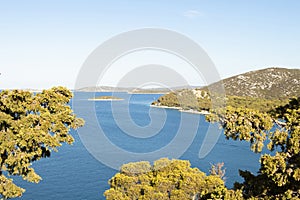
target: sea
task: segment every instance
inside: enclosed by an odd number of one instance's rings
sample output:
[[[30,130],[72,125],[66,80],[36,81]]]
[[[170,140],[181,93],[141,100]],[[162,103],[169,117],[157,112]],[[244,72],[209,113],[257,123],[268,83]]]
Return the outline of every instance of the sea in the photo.
[[[85,126],[76,131],[71,129],[70,133],[76,139],[72,145],[63,144],[56,152],[52,152],[50,157],[33,163],[33,168],[43,178],[38,184],[26,182],[19,177],[11,177],[17,185],[27,190],[22,197],[15,199],[32,200],[98,200],[105,199],[102,193],[109,188],[108,181],[118,170],[121,165],[125,163],[144,160],[151,162],[162,157],[167,157],[171,159],[178,159],[189,160],[192,167],[196,167],[208,174],[211,164],[224,163],[226,187],[232,188],[235,181],[242,182],[238,169],[248,170],[255,174],[259,168],[259,155],[250,151],[249,143],[240,141],[226,140],[222,129],[216,124],[207,123],[204,115],[181,112],[175,109],[167,109],[151,107],[151,103],[163,94],[137,94],[100,92],[96,93],[88,92],[76,92],[70,104],[77,116],[83,118],[86,122]],[[112,95],[124,99],[120,101],[91,101],[87,99],[103,95],[107,96]]]

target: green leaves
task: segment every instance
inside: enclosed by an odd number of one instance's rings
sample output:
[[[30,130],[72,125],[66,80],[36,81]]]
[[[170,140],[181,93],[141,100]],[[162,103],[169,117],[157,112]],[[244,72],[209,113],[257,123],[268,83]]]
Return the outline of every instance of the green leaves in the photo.
[[[154,162],[152,167],[149,162],[144,161],[126,164],[121,167],[120,173],[118,173],[109,181],[110,189],[106,190],[104,194],[107,200],[114,199],[158,199],[156,200],[165,199],[191,199],[195,198],[208,199],[218,199],[223,198],[227,191],[221,178],[216,175],[207,176],[197,168],[191,168],[189,161],[181,160],[170,160],[165,157]]]
[[[226,112],[220,111],[213,113],[209,116],[207,116],[207,120],[212,122],[219,121],[222,127],[225,130],[224,133],[227,139],[231,138],[235,140],[243,140],[247,141],[251,143],[251,150],[255,152],[261,152],[264,146],[264,141],[266,140],[268,132],[269,132],[273,125],[273,120],[268,114],[259,112],[260,111],[250,109],[242,108],[238,108],[236,109],[228,106]]]
[[[273,156],[266,154],[262,156],[260,160],[261,162],[261,167],[260,171],[262,174],[266,174],[267,176],[268,177],[274,181],[278,186],[282,186],[286,184],[287,182],[287,174],[284,172],[286,172],[287,164],[286,166],[285,154],[276,152],[276,154],[277,155]]]
[[[155,161],[152,167],[148,162],[134,163],[130,163],[122,167],[121,172],[110,180],[110,184],[111,188],[105,192],[106,199],[221,199],[299,199],[300,195],[300,97],[291,99],[286,105],[280,106],[274,109],[274,105],[282,105],[285,101],[258,100],[256,103],[244,103],[249,100],[245,97],[229,97],[229,105],[226,109],[212,110],[210,115],[206,116],[207,120],[211,122],[219,122],[227,139],[231,139],[249,142],[252,151],[256,153],[260,153],[268,141],[267,148],[275,153],[261,155],[260,162],[260,168],[256,176],[247,171],[240,171],[240,175],[244,178],[244,183],[235,183],[235,190],[227,190],[220,176],[214,175],[207,176],[202,172],[195,168],[190,168],[190,164],[186,161],[162,159]],[[179,98],[175,99],[180,94],[171,93],[163,96],[158,100],[158,105],[179,106]],[[180,91],[190,95],[188,91]],[[261,102],[266,102],[266,106]],[[192,108],[189,104],[188,108]]]
[[[209,111],[214,108],[221,108],[225,107],[225,102],[227,106],[236,108],[240,107],[241,108],[253,109],[257,110],[261,112],[267,112],[274,109],[279,106],[284,105],[289,102],[287,98],[283,100],[275,99],[270,100],[270,99],[259,98],[246,96],[239,96],[227,95],[225,99],[223,95],[217,94],[210,94],[209,90],[203,89],[184,89],[182,90],[176,91],[168,93],[158,98],[159,99],[151,104],[159,106],[177,107],[182,109],[187,110],[191,109],[200,111],[205,110]]]
[[[265,154],[261,156],[260,161],[261,166],[257,176],[253,175],[249,172],[245,172],[241,171],[241,176],[246,180],[241,184],[237,184],[237,188],[243,190],[244,196],[248,198],[269,199],[292,199],[300,196],[300,113],[300,97],[296,98],[292,98],[288,104],[276,108],[269,112],[264,112],[254,109],[226,107],[226,110],[212,112],[211,116],[207,116],[207,120],[214,122],[219,122],[224,129],[224,133],[228,139],[243,140],[250,142],[252,151],[257,152],[261,152],[267,140],[268,142],[267,148],[271,151],[276,151],[272,154]]]
[[[71,128],[75,129],[83,125],[84,121],[76,117],[68,103],[72,97],[72,93],[64,87],[55,87],[49,90],[44,90],[40,93],[34,94],[28,91],[16,90],[10,91],[6,90],[0,92],[0,165],[1,169],[0,186],[0,194],[5,198],[9,198],[21,196],[25,189],[20,188],[13,183],[11,179],[8,179],[4,176],[17,175],[30,182],[38,183],[41,179],[31,166],[31,163],[45,157],[49,157],[52,150],[56,150],[61,144],[65,142],[70,144],[74,141],[73,137],[69,134]],[[5,170],[7,175],[3,174]]]
[[[151,166],[149,162],[145,161],[140,161],[142,162],[131,163],[125,164],[121,167],[120,172],[127,175],[132,176],[136,176],[145,173],[149,172],[151,170]]]
[[[2,196],[2,197],[6,198],[15,197],[20,197],[25,190],[21,188],[16,186],[12,181],[12,179],[9,179],[4,176],[5,175],[0,175],[0,192]]]

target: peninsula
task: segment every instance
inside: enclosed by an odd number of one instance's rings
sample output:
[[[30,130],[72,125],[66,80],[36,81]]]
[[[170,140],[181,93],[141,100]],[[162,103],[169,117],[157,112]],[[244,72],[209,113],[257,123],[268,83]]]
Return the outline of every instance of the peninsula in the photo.
[[[213,105],[212,104],[211,91],[218,91],[218,88],[224,87],[225,96],[222,102],[222,95],[218,103],[218,94],[213,93],[216,105],[223,106],[230,106],[235,108],[239,107],[259,110],[263,112],[268,112],[279,106],[285,105],[289,102],[289,98],[298,97],[300,94],[300,89],[299,85],[300,81],[300,69],[295,69],[277,68],[268,68],[245,73],[234,76],[201,88],[185,89],[173,91],[159,97],[156,101],[152,102],[152,106],[163,108],[170,108],[185,112],[196,113],[204,113],[208,114]]]

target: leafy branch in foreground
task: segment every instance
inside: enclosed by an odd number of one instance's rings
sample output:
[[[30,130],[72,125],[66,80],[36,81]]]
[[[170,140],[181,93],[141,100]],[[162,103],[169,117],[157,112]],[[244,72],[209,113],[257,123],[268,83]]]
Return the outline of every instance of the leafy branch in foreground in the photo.
[[[0,195],[5,199],[21,196],[25,190],[15,185],[10,177],[11,175],[20,176],[26,181],[37,183],[42,179],[31,166],[32,162],[45,158],[50,156],[52,150],[57,151],[57,147],[61,146],[64,143],[72,144],[74,140],[69,133],[70,129],[76,129],[84,124],[83,119],[77,118],[68,104],[73,94],[67,89],[62,87],[55,87],[36,94],[27,91],[17,90],[10,91],[6,90],[0,92]]]
[[[151,166],[149,162],[145,161],[125,164],[121,167],[120,172],[116,174],[113,178],[109,180],[110,189],[106,190],[104,194],[107,200],[148,199],[154,200],[169,199],[229,199],[227,200],[236,199],[241,199],[242,197],[241,191],[235,191],[227,190],[221,177],[217,174],[207,176],[204,172],[202,172],[197,168],[191,168],[189,161],[181,160],[170,160],[166,158],[163,158],[158,160]]]
[[[241,189],[245,198],[260,199],[299,199],[300,195],[300,119],[300,97],[291,99],[289,103],[284,106],[280,106],[271,112],[267,113],[252,109],[228,107],[226,111],[219,111],[207,116],[207,120],[213,122],[220,122],[227,139],[242,140],[250,142],[251,146],[251,150],[260,153],[268,141],[267,147],[273,154],[263,154],[260,159],[260,168],[257,175],[253,175],[248,171],[240,171],[240,175],[244,178],[244,182],[235,184],[235,189]]]

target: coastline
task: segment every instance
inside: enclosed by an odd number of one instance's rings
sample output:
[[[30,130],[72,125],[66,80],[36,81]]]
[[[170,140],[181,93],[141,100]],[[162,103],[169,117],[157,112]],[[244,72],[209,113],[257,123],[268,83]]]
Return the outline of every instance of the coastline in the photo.
[[[125,99],[88,99],[88,101],[122,101]]]
[[[150,105],[150,107],[159,108],[173,109],[177,110],[181,110],[183,108],[179,107],[175,107],[163,106],[154,105]]]
[[[194,114],[196,114],[207,115],[211,113],[205,110],[200,111],[192,110],[182,110],[184,109],[178,111],[183,112]]]
[[[207,115],[211,113],[205,110],[200,111],[189,109],[191,110],[185,110],[181,107],[174,107],[162,106],[154,105],[150,105],[150,107],[159,108],[172,109],[180,111],[178,112],[183,112],[192,114],[196,114]]]

